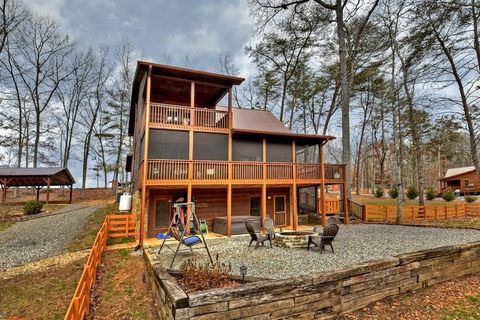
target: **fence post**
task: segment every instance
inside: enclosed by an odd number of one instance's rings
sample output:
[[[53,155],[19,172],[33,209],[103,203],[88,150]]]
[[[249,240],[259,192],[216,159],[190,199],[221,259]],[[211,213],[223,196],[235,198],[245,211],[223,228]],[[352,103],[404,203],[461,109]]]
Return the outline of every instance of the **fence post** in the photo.
[[[362,219],[366,224],[368,221],[368,217],[367,206],[368,205],[364,204],[362,206]]]
[[[126,218],[125,233],[125,237],[128,237],[129,223],[129,215],[127,215]]]
[[[444,206],[445,214],[445,219],[449,218],[448,217],[448,210],[447,205]]]
[[[455,217],[458,217],[458,208],[456,204],[454,205],[455,207]]]
[[[435,220],[439,219],[438,218],[438,206],[434,206],[435,210]]]

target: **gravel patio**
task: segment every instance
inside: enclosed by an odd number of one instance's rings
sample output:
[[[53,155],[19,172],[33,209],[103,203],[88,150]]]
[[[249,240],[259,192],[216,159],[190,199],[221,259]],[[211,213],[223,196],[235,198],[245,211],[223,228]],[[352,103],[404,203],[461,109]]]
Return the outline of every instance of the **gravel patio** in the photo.
[[[232,274],[239,274],[239,269],[242,264],[248,267],[248,276],[279,279],[323,271],[329,271],[344,268],[355,264],[395,255],[456,244],[466,243],[480,240],[480,231],[467,229],[439,228],[368,224],[360,224],[358,225],[342,225],[333,245],[335,250],[334,254],[327,248],[323,254],[319,253],[318,249],[314,250],[282,248],[276,246],[272,249],[268,246],[258,248],[248,247],[250,235],[233,236],[229,239],[225,238],[211,239],[207,240],[213,259],[218,254],[220,261],[232,265]],[[179,251],[173,267],[177,270],[184,260],[194,259],[200,262],[207,262],[208,258],[204,248],[191,251]],[[156,255],[159,246],[147,248],[150,258],[161,263],[164,267],[169,267],[173,255],[173,251],[163,248],[161,255]],[[167,242],[171,248],[175,248],[178,242]],[[187,248],[182,246],[183,250]]]

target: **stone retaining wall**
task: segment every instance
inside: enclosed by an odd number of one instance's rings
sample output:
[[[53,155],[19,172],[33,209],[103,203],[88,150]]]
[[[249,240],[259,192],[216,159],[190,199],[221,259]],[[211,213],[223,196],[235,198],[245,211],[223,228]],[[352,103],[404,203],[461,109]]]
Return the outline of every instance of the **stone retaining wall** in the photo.
[[[357,265],[346,269],[279,280],[265,280],[229,288],[209,290],[187,294],[179,287],[171,276],[158,265],[152,265],[147,252],[145,258],[158,312],[162,319],[273,319],[295,318],[308,319],[331,319],[338,315],[359,309],[375,301],[409,291],[418,289],[463,276],[480,272],[480,242],[457,245],[405,254]]]

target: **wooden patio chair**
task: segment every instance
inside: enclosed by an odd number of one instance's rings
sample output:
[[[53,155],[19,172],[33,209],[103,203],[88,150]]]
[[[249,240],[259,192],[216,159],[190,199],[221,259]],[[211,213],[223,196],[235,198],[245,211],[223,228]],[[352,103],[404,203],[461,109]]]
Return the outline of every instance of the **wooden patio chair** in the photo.
[[[266,229],[267,233],[270,237],[271,241],[275,239],[275,225],[273,219],[266,217],[263,224],[265,229]]]
[[[270,234],[262,235],[255,232],[253,227],[250,222],[245,222],[245,225],[247,230],[251,237],[251,242],[250,240],[249,247],[250,247],[254,240],[256,242],[255,249],[257,249],[259,245],[260,244],[264,245],[264,242],[268,240],[270,244],[270,247],[273,248],[272,242],[271,239]]]
[[[327,220],[326,226],[333,224],[339,225],[340,222],[339,222],[338,218],[334,216],[330,216]],[[315,225],[313,228],[313,232],[319,234],[317,235],[321,235],[323,234],[323,230],[324,228],[320,225]]]
[[[333,253],[335,252],[334,251],[332,243],[339,230],[339,226],[336,224],[329,224],[331,225],[327,225],[323,230],[323,232],[321,235],[317,236],[312,235],[308,236],[308,241],[307,250],[310,250],[310,245],[312,244],[315,246],[319,247],[320,251],[322,254],[324,250],[327,245],[331,247]]]

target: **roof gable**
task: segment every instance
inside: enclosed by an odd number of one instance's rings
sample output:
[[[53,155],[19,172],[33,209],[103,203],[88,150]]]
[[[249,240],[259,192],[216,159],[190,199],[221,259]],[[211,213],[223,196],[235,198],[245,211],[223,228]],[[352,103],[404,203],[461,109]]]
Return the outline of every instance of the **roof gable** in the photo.
[[[446,171],[444,179],[445,179],[460,175],[474,171],[475,171],[475,167],[473,166],[469,166],[467,167],[451,168]]]

